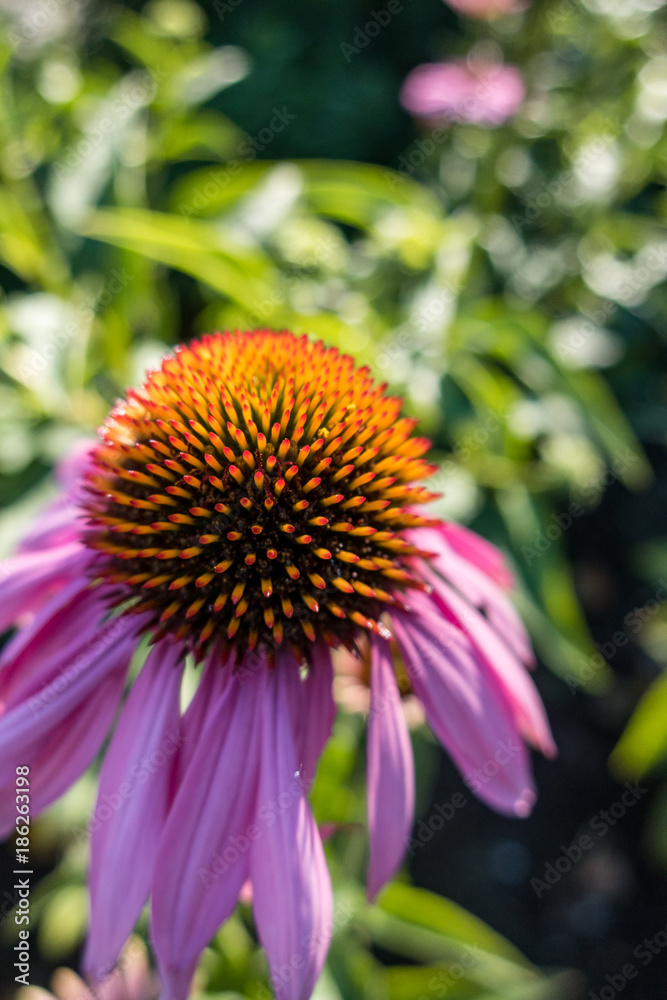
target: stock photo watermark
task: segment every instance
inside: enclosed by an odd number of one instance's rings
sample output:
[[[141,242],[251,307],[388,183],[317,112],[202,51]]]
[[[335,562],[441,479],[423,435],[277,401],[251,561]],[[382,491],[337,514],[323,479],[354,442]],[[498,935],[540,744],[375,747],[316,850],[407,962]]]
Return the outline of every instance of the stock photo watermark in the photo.
[[[106,137],[111,135],[138,109],[151,103],[155,97],[160,80],[169,76],[166,70],[156,69],[132,73],[122,80],[117,89],[118,93],[111,102],[106,115],[90,125],[76,143],[68,148],[63,160],[55,163],[53,167],[54,177],[59,178],[72,172],[80,165],[83,160],[104,143]]]
[[[625,987],[628,983],[638,978],[641,969],[650,965],[654,959],[667,949],[667,927],[659,929],[651,938],[646,938],[634,948],[632,953],[638,964],[631,962],[625,963],[618,972],[606,975],[604,985],[595,991],[590,989],[587,1000],[613,1000]]]
[[[624,452],[616,455],[610,467],[606,469],[597,477],[578,489],[578,494],[584,502],[572,501],[564,512],[552,514],[546,527],[536,530],[531,544],[522,544],[520,552],[529,567],[556,543],[576,520],[586,514],[587,506],[597,503],[606,490],[617,481],[635,464],[639,461],[638,456],[627,447]]]
[[[400,0],[390,0],[383,8],[371,11],[369,19],[364,25],[356,27],[351,42],[340,42],[340,48],[341,52],[347,63],[351,63],[353,55],[358,55],[371,44],[372,40],[378,36],[382,30],[390,25],[394,17],[402,13],[406,5]]]
[[[266,829],[272,826],[288,810],[302,799],[304,794],[304,786],[300,778],[295,777],[288,788],[279,793],[277,797],[262,804],[257,810],[256,817],[258,822],[248,824],[238,835],[230,835],[221,849],[213,854],[207,866],[199,866],[198,876],[206,890],[245,855],[253,843],[261,839]]]
[[[167,731],[158,747],[138,759],[127,772],[127,780],[120,783],[115,791],[102,793],[98,799],[92,816],[86,827],[74,829],[74,841],[87,840],[92,834],[97,832],[136,794],[137,790],[148,783],[161,769],[174,760],[177,751],[182,747],[186,737],[182,728],[171,731]]]
[[[209,171],[207,180],[196,187],[189,202],[181,202],[176,210],[181,216],[188,218],[201,212],[223,191],[229,186],[233,178],[241,172],[243,164],[252,161],[271,144],[277,134],[282,132],[297,116],[287,110],[286,105],[281,108],[273,107],[271,118],[266,126],[259,130],[255,136],[248,136],[237,145],[237,157],[227,161],[224,167]]]
[[[542,190],[537,194],[527,199],[521,214],[513,213],[509,219],[519,231],[535,223],[545,211],[561,198],[565,191],[576,183],[577,173],[596,161],[619,135],[622,130],[618,121],[609,118],[601,131],[591,143],[580,150],[573,158],[571,167],[563,170],[550,182],[542,184]]]
[[[76,318],[66,325],[63,330],[49,335],[45,343],[39,349],[30,348],[28,354],[29,360],[22,362],[18,368],[19,377],[27,384],[37,375],[45,370],[48,366],[78,335],[82,325],[89,324],[95,317],[100,309],[109,305],[119,293],[134,280],[134,276],[124,268],[113,268],[102,290],[97,294],[86,299],[76,307]]]
[[[433,840],[435,834],[443,830],[446,824],[452,821],[459,810],[468,804],[468,799],[462,792],[455,792],[446,803],[435,804],[429,817],[420,820],[416,825],[412,836],[406,839],[405,845],[410,856],[414,857],[415,853]]]
[[[473,969],[478,965],[482,957],[482,951],[475,943],[464,947],[455,960],[447,963],[447,968],[439,971],[430,978],[427,984],[428,993],[420,995],[416,1000],[442,1000],[452,989],[457,990],[459,982]]]
[[[12,26],[7,35],[9,43],[14,51],[20,53],[21,49],[33,43],[46,33],[54,18],[66,13],[70,0],[43,0],[37,5],[26,13],[30,15],[24,17]]]
[[[357,911],[351,900],[336,902],[331,918],[318,929],[302,938],[300,950],[293,953],[286,962],[280,965],[272,965],[270,969],[272,982],[275,990],[284,989],[291,982],[295,974],[306,967],[310,955],[326,946],[334,930],[348,923]],[[274,1000],[275,993],[261,984],[254,994],[256,1000]]]
[[[620,798],[607,809],[601,810],[592,817],[587,825],[590,832],[581,833],[570,845],[561,845],[561,854],[553,861],[546,862],[541,878],[531,877],[530,884],[538,899],[560,882],[586,854],[594,849],[599,841],[606,836],[610,829],[616,826],[648,791],[637,783],[626,783]]]
[[[231,13],[240,6],[243,0],[213,0],[212,7],[220,22],[222,23],[227,15]]]
[[[617,630],[609,639],[601,643],[594,642],[597,652],[586,659],[581,659],[578,672],[568,674],[565,678],[568,687],[573,694],[581,687],[587,683],[614,658],[619,649],[627,646],[633,636],[638,634],[657,613],[667,600],[667,581],[661,578],[655,594],[640,607],[636,607],[625,615],[623,621],[625,628]]]
[[[27,867],[30,863],[30,768],[26,765],[18,765],[15,771],[15,806],[16,810],[15,827],[16,831],[15,848],[15,868],[13,874],[18,877],[13,886],[17,898],[14,921],[19,929],[18,934],[19,942],[14,946],[15,958],[14,967],[17,971],[15,981],[25,986],[29,985],[30,967],[30,897],[32,869]]]
[[[280,271],[279,279],[282,287],[274,289],[267,298],[258,301],[248,317],[252,324],[265,324],[276,310],[285,305],[289,298],[289,294],[299,283],[306,276],[323,265],[338,248],[337,243],[333,240],[320,239],[317,243],[310,254],[305,257],[299,265],[295,265]]]

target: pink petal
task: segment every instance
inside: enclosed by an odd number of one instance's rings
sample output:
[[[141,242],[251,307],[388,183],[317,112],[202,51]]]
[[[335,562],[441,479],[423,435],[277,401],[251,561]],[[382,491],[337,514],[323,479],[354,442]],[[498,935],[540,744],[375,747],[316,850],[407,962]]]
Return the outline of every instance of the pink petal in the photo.
[[[16,551],[21,554],[31,552],[41,552],[45,550],[81,540],[83,521],[81,508],[78,501],[74,501],[66,495],[62,495],[40,512],[39,517],[35,519],[21,539]]]
[[[57,463],[55,470],[55,478],[63,490],[69,491],[75,491],[88,470],[90,469],[92,460],[92,453],[99,445],[97,438],[83,438],[70,447],[68,454]]]
[[[58,798],[84,773],[101,747],[115,715],[123,692],[127,664],[121,664],[101,681],[86,701],[66,718],[50,735],[31,764],[30,786],[32,811],[35,816]]]
[[[175,786],[179,787],[197,749],[212,701],[217,695],[220,682],[228,676],[222,672],[224,659],[218,651],[214,651],[210,655],[202,671],[198,686],[181,720],[182,745],[179,751],[176,767]],[[236,675],[232,673],[232,679]]]
[[[11,761],[30,756],[31,750],[43,742],[45,737],[76,709],[80,707],[98,684],[111,672],[126,666],[136,645],[137,620],[129,616],[122,616],[111,620],[95,632],[82,635],[78,654],[65,665],[52,680],[27,701],[23,701],[0,716],[0,760]]]
[[[230,663],[210,662],[202,682],[208,697],[208,708],[194,751],[191,755],[161,837],[153,875],[152,902],[152,934],[165,991],[163,1000],[185,1000],[199,955],[217,929],[232,912],[247,876],[251,840],[258,832],[254,813],[260,736],[258,729],[259,708],[267,667],[241,684],[234,680]]]
[[[277,651],[276,668],[285,674],[290,686],[289,698],[292,713],[293,731],[298,761],[297,769],[307,790],[314,780],[320,755],[331,733],[337,707],[333,697],[333,667],[329,648],[324,644],[317,643],[312,648],[312,665],[306,677],[302,679],[299,672],[299,664],[290,650],[282,647]]]
[[[91,450],[98,443],[94,440],[86,439],[76,443],[70,450],[67,456],[56,466],[55,477],[62,491],[58,497],[42,510],[18,545],[17,551],[21,553],[39,551],[69,542],[80,540],[85,521],[81,507],[81,503],[84,496],[84,475],[91,465]]]
[[[368,875],[368,897],[372,901],[385,883],[392,877],[402,861],[413,821],[415,800],[413,755],[411,743],[393,667],[389,643],[373,636],[371,640],[371,699],[368,723],[367,758],[368,817],[370,847],[370,859]]]
[[[483,667],[468,637],[450,622],[435,617],[430,612],[428,600],[416,597],[413,614],[392,613],[393,627],[414,691],[423,703],[429,725],[452,757],[472,790],[491,806],[502,813],[527,815],[535,798],[528,757],[502,692],[493,677]]]
[[[154,646],[129,695],[102,766],[96,808],[89,828],[92,832],[90,873],[91,921],[84,965],[95,981],[102,979],[112,968],[133,928],[149,893],[157,847],[170,803],[170,781],[181,736],[179,729],[179,700],[182,672],[182,649],[167,639]]]
[[[518,658],[527,665],[534,666],[535,658],[527,633],[516,610],[500,587],[472,562],[457,553],[447,540],[443,532],[429,528],[412,530],[409,534],[412,542],[421,548],[436,553],[429,562],[440,574],[446,578],[472,603],[483,610],[495,629]]]
[[[443,614],[466,632],[475,648],[500,685],[510,705],[520,731],[527,740],[547,756],[555,756],[556,750],[542,702],[530,676],[523,666],[505,645],[482,615],[426,566],[422,564],[422,575],[434,588],[428,604],[437,615],[438,607]]]
[[[262,835],[251,847],[251,870],[255,918],[260,938],[266,950],[277,1000],[308,1000],[322,968],[328,948],[332,924],[332,891],[321,839],[307,802],[302,784],[297,774],[297,753],[292,729],[289,699],[289,684],[284,672],[276,668],[267,679],[263,702],[257,820],[261,823]]]
[[[31,813],[35,815],[62,794],[88,766],[101,745],[118,706],[129,661],[136,646],[135,623],[128,618],[114,619],[87,639],[82,637],[79,655],[35,696],[21,703],[0,718],[0,792],[14,784],[16,762],[30,767]],[[0,832],[6,833],[14,823],[15,812],[9,794],[0,796]]]
[[[90,562],[91,554],[76,541],[41,552],[30,552],[9,557],[0,566],[0,632],[4,631],[21,616],[37,609],[44,600],[58,588],[76,577],[84,574],[86,562]]]
[[[436,529],[456,552],[469,562],[476,566],[502,587],[509,589],[513,584],[513,576],[507,565],[506,560],[502,552],[484,538],[462,525],[445,522]]]
[[[18,630],[5,647],[0,658],[0,715],[19,702],[32,696],[66,665],[79,649],[82,636],[96,627],[95,623],[101,623],[106,613],[105,591],[100,587],[92,588],[76,578],[44,603],[29,624]]]

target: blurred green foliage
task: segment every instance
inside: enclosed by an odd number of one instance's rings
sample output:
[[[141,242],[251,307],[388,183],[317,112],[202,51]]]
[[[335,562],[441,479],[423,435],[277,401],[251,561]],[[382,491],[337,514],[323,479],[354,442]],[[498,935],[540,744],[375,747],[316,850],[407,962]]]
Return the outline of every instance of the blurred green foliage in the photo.
[[[569,523],[597,504],[614,481],[639,490],[652,476],[641,445],[665,440],[659,417],[659,335],[664,334],[665,276],[667,30],[655,3],[547,0],[490,25],[461,21],[436,0],[422,10],[410,6],[387,30],[397,54],[391,71],[370,47],[346,63],[340,47],[370,15],[364,3],[264,5],[195,4],[192,0],[152,0],[144,5],[111,7],[29,3],[8,14],[0,49],[0,419],[5,549],[48,488],[48,470],[70,441],[93,430],[112,402],[174,343],[215,327],[272,326],[309,332],[351,353],[400,394],[434,442],[439,513],[473,523],[508,552],[518,572],[521,601],[543,659],[554,671],[596,688],[609,677],[604,669],[581,673],[594,651],[577,599],[565,548]],[[401,1000],[444,995],[444,975],[470,945],[480,956],[447,991],[447,996],[512,999],[575,995],[573,981],[543,977],[505,941],[450,903],[399,883],[373,909],[363,906],[363,839],[334,835],[329,850],[339,900],[347,900],[318,997],[333,1000],[364,996]],[[519,64],[526,80],[527,100],[514,120],[495,130],[459,123],[436,141],[427,129],[412,131],[398,108],[397,91],[413,50],[433,59],[464,54],[471,48]],[[42,885],[40,947],[54,961],[67,956],[85,934],[84,847],[69,831],[83,828],[95,786],[86,778],[55,808],[41,831],[45,855],[59,845],[65,860]],[[364,820],[359,725],[343,719],[321,765],[313,801],[320,820],[351,825]],[[244,908],[220,933],[202,964],[202,990],[253,997],[266,976]],[[629,774],[665,759],[666,686],[662,680],[649,694],[615,756]],[[378,165],[350,161],[383,129],[403,142]],[[376,958],[378,948],[396,955],[400,964],[387,967]],[[432,746],[417,734],[416,747],[427,764]],[[625,416],[617,400],[639,385]]]

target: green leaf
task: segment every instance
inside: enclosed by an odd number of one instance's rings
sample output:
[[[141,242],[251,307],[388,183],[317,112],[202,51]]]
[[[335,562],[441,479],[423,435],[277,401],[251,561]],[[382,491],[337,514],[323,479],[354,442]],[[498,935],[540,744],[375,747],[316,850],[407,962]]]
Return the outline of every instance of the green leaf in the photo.
[[[277,301],[277,317],[281,315],[280,298],[285,295],[278,286],[278,277],[267,258],[258,250],[251,251],[237,243],[231,234],[216,226],[139,209],[96,211],[81,228],[84,235],[137,252],[195,277],[252,313],[260,303]]]
[[[419,967],[411,966],[394,966],[387,969],[385,979],[388,1000],[415,1000],[420,997],[446,997],[458,1000],[476,1000],[479,996],[479,986],[464,973],[462,977],[457,967],[452,973],[453,966],[444,965]]]
[[[649,689],[640,702],[612,754],[610,761],[613,770],[621,777],[640,777],[667,759],[667,674],[663,674]]]
[[[441,205],[424,187],[392,170],[373,165],[346,161],[293,160],[303,177],[305,199],[310,210],[314,213],[363,230],[370,228],[381,212],[401,206],[419,208],[431,218],[440,218],[443,214]],[[219,213],[252,188],[276,163],[270,161],[243,163],[239,172],[239,162],[234,160],[234,167],[224,164],[195,171],[175,186],[171,201],[174,206],[186,205],[192,214],[210,215]]]
[[[404,884],[395,883],[387,887],[378,903],[380,909],[407,922],[445,936],[463,945],[473,945],[489,953],[506,959],[528,969],[533,967],[512,944],[482,921],[452,901],[427,891]]]

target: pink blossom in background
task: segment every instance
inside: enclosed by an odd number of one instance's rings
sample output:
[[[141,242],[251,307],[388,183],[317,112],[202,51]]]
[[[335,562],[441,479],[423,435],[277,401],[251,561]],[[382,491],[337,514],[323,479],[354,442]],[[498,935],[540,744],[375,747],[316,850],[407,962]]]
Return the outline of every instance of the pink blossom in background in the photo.
[[[517,0],[444,0],[447,4],[461,15],[472,18],[491,19],[523,9],[527,4]]]
[[[500,125],[518,110],[524,97],[525,91],[521,72],[515,67],[491,62],[458,60],[444,63],[423,64],[415,68],[405,80],[400,97],[402,106],[416,117],[432,124],[454,121],[470,122],[488,126]]]

